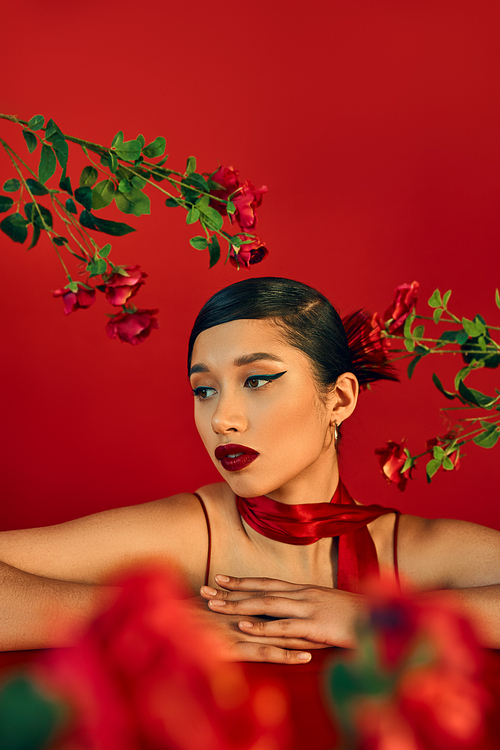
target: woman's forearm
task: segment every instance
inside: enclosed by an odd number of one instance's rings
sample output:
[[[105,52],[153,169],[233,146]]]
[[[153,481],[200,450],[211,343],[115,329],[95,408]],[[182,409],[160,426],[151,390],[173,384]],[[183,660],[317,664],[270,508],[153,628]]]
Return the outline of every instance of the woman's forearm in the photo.
[[[109,600],[113,592],[112,587],[60,581],[30,574],[0,562],[0,650],[6,651],[10,650],[31,649],[71,645],[79,633]]]

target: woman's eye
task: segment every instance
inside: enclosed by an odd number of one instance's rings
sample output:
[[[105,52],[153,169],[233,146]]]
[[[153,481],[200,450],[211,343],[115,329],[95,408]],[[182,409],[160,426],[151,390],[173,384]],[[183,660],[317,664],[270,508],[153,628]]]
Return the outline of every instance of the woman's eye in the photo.
[[[205,400],[209,398],[216,392],[214,388],[204,387],[198,387],[193,390],[193,395],[197,398],[201,400]]]
[[[244,382],[246,386],[252,389],[257,389],[270,382],[270,379],[263,377],[254,376],[249,378]]]

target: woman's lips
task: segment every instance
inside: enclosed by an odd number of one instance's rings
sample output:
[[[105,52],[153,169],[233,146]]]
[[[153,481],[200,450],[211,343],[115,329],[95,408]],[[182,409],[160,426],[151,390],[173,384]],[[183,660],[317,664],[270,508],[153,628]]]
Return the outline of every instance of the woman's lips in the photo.
[[[219,445],[215,451],[215,456],[221,463],[224,469],[230,471],[239,471],[247,466],[259,456],[258,452],[246,446],[235,444]]]

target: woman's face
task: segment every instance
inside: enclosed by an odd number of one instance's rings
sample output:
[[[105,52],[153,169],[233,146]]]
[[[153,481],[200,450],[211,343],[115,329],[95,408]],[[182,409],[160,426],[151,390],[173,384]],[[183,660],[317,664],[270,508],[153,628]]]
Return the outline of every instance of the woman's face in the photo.
[[[202,440],[215,465],[236,494],[246,497],[275,493],[275,499],[292,502],[300,502],[290,497],[300,492],[310,494],[312,485],[323,475],[336,482],[336,458],[332,424],[332,404],[336,403],[335,391],[329,398],[320,398],[309,360],[303,353],[283,341],[276,326],[268,321],[243,319],[219,325],[202,332],[194,343],[190,381],[195,394],[195,422]]]

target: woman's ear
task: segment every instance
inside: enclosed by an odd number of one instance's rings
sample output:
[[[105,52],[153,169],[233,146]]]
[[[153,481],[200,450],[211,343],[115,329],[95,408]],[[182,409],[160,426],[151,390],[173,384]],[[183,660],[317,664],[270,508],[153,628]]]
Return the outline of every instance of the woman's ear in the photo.
[[[330,396],[331,420],[331,424],[335,423],[339,426],[350,416],[355,409],[359,392],[359,384],[357,378],[353,373],[347,372],[339,376]]]

